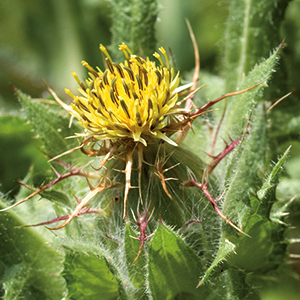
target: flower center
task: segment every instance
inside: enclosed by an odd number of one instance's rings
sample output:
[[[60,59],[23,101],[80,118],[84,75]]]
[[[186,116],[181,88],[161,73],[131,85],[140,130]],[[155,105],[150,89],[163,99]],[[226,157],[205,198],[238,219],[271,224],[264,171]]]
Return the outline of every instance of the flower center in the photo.
[[[73,75],[80,86],[79,90],[81,94],[80,96],[75,96],[68,90],[65,91],[73,98],[75,103],[71,104],[72,108],[71,113],[77,118],[79,123],[85,130],[85,135],[101,140],[109,139],[114,141],[131,139],[135,142],[142,142],[146,147],[148,139],[155,138],[163,139],[172,144],[176,144],[171,139],[164,134],[164,129],[168,124],[173,115],[180,111],[180,107],[175,105],[178,97],[176,90],[179,83],[179,72],[174,78],[174,70],[170,67],[168,57],[163,47],[159,49],[163,55],[165,62],[164,63],[160,54],[154,52],[154,56],[160,61],[160,66],[156,66],[155,62],[140,57],[132,54],[129,48],[123,43],[119,48],[124,54],[126,58],[125,62],[119,64],[112,61],[105,47],[101,45],[100,48],[106,57],[105,61],[106,67],[104,72],[97,68],[97,71],[84,61],[82,63],[89,71],[89,76],[85,84],[78,79],[77,75],[73,71]]]

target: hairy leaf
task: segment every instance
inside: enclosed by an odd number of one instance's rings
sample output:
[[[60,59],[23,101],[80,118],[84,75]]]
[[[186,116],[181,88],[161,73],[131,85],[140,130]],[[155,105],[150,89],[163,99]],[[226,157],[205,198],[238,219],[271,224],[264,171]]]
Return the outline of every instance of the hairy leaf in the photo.
[[[207,288],[205,286],[197,289],[198,279],[203,269],[201,261],[187,244],[185,244],[181,237],[175,234],[171,229],[160,223],[150,244],[148,266],[149,276],[148,274],[149,285],[153,299],[171,300],[176,296],[180,299],[198,299],[207,292]],[[184,294],[186,298],[183,297]]]
[[[248,88],[263,81],[259,86],[238,96],[235,96],[227,100],[226,114],[221,128],[220,135],[224,137],[228,134],[233,138],[239,137],[242,133],[249,119],[253,119],[254,115],[253,115],[255,107],[263,100],[266,100],[262,96],[262,92],[265,87],[267,82],[274,71],[278,58],[279,52],[281,48],[277,48],[277,49],[270,57],[254,67],[250,73],[245,77],[239,89],[243,89]],[[231,92],[235,90],[236,88],[229,91]],[[266,125],[261,124],[262,127]]]
[[[158,12],[156,0],[143,0],[145,1],[133,0],[128,1],[124,0],[111,0],[114,19],[112,30],[112,47],[113,55],[117,61],[124,61],[124,56],[122,52],[118,50],[118,46],[123,42],[129,46],[132,52],[138,54],[142,51],[143,55],[145,56],[151,57],[155,50],[156,44],[154,25],[157,19],[157,14]]]
[[[289,1],[283,0],[267,0],[263,1],[257,0],[234,0],[230,2],[230,14],[228,20],[227,26],[225,58],[227,73],[227,92],[233,91],[236,87],[240,87],[243,78],[254,66],[261,59],[269,55],[270,50],[276,47],[281,41],[279,35],[279,27],[283,18],[285,9]]]
[[[132,237],[139,237],[131,228],[129,222],[127,222],[125,230],[125,249],[126,261],[128,266],[129,276],[137,290],[140,295],[136,295],[137,298],[141,298],[145,292],[147,271],[146,268],[147,261],[145,255],[145,250],[143,250],[135,264],[132,264],[134,261],[138,253],[140,245],[140,242]]]
[[[46,151],[48,155],[55,156],[65,152],[79,145],[76,139],[66,139],[66,137],[73,136],[78,129],[77,127],[69,128],[69,116],[63,116],[59,114],[55,111],[51,110],[48,105],[37,100],[32,99],[26,95],[19,91],[16,91],[18,95],[27,118],[35,132],[39,136],[43,143],[45,147]],[[68,156],[69,161],[71,156],[72,158],[72,155]],[[73,156],[73,158],[77,156]]]
[[[30,130],[30,126],[23,124],[27,121],[19,116],[13,115],[4,115],[0,117],[0,138],[1,142],[0,153],[1,160],[0,161],[0,167],[1,171],[0,173],[1,191],[4,193],[8,193],[11,195],[15,195],[19,187],[15,182],[16,180],[20,180],[26,175],[31,164],[36,165],[36,173],[43,169],[47,168],[46,160],[42,158],[44,155],[35,148],[41,145],[40,141],[33,140],[33,134]],[[31,140],[31,144],[27,142]]]
[[[66,280],[68,291],[68,298],[74,300],[82,300],[87,299],[95,300],[100,298],[104,300],[118,299],[118,283],[117,281],[107,267],[107,262],[105,257],[101,257],[94,253],[90,252],[81,252],[70,249],[66,249],[66,256],[64,264],[64,269],[62,274]]]
[[[271,209],[276,200],[275,195],[276,188],[278,184],[278,179],[288,152],[288,149],[282,157],[274,167],[270,175],[263,185],[261,189],[257,192],[257,196],[249,194],[250,204],[250,208],[247,212],[242,221],[243,229],[250,237],[241,235],[239,237],[229,234],[229,230],[224,230],[222,240],[229,239],[235,246],[235,254],[230,255],[227,259],[228,264],[251,272],[259,270],[262,272],[275,268],[284,260],[285,256],[286,246],[283,242],[283,233],[286,226],[282,221],[284,215],[284,209],[278,216],[278,212],[274,212],[274,219],[270,214]]]
[[[51,299],[56,300],[62,297],[64,290],[64,281],[58,274],[62,266],[60,262],[63,256],[47,244],[45,239],[33,228],[16,228],[16,226],[25,225],[25,223],[20,216],[16,215],[14,211],[0,212],[0,231],[1,241],[0,254],[1,270],[0,277],[5,293],[5,299]],[[0,204],[1,208],[5,208],[6,206],[1,200]]]

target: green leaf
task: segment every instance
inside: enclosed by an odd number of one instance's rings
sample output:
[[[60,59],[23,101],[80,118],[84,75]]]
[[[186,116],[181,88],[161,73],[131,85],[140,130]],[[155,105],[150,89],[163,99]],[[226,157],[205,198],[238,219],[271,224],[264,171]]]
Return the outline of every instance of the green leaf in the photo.
[[[209,126],[207,126],[207,118],[199,117],[194,120],[193,125],[193,130],[189,130],[188,133],[183,142],[184,145],[193,152],[195,149],[199,149],[199,145],[201,145],[201,149],[209,153],[211,146],[214,134]],[[196,93],[194,98],[194,102],[197,107],[201,107],[207,103],[207,99],[212,100],[210,101],[217,99],[220,95],[225,94],[224,89],[225,82],[224,78],[210,74],[202,70],[199,75],[199,78],[201,78],[199,85],[204,84],[205,86]],[[206,114],[212,124],[214,121],[218,121],[222,114],[224,107],[225,101],[221,101],[218,105],[218,110]],[[204,162],[208,162],[210,159],[204,151],[198,151],[197,154]],[[190,76],[190,82],[192,81],[193,71]],[[216,118],[216,120],[211,120],[211,118]]]
[[[283,263],[286,251],[286,245],[283,241],[283,233],[286,227],[282,220],[285,214],[284,209],[277,208],[273,219],[270,215],[271,209],[276,200],[275,193],[279,180],[279,174],[281,173],[282,167],[288,153],[289,148],[274,167],[271,173],[263,185],[261,189],[257,192],[257,196],[249,194],[250,206],[242,221],[243,229],[249,236],[241,235],[239,237],[229,234],[229,230],[223,230],[220,249],[224,248],[223,244],[228,240],[235,245],[235,253],[227,257],[227,263],[232,266],[251,272],[258,271],[263,272],[274,268]]]
[[[227,114],[224,120],[223,129],[220,134],[224,136],[226,132],[234,135],[233,138],[237,138],[243,133],[239,132],[245,126],[247,120],[251,115],[251,130],[249,134],[245,136],[243,140],[235,152],[229,157],[227,166],[222,165],[226,170],[227,173],[223,172],[223,177],[225,174],[224,187],[228,185],[222,208],[224,215],[239,227],[243,227],[243,218],[250,206],[249,198],[248,196],[250,192],[254,192],[261,183],[259,174],[264,168],[266,145],[266,128],[267,124],[264,107],[263,103],[257,103],[262,86],[261,85],[252,90],[241,95],[236,99],[229,100]],[[246,85],[251,85],[257,80],[270,75],[276,62],[279,49],[266,60],[254,68],[252,72],[245,78]],[[229,231],[232,229],[228,225]]]
[[[276,188],[279,182],[279,176],[282,171],[282,168],[290,149],[290,147],[289,147],[282,156],[272,170],[270,174],[260,190],[257,193],[259,200],[263,201],[263,204],[266,200],[265,199],[270,199],[270,195],[271,196],[275,196],[275,191]],[[271,203],[270,200],[266,203],[268,206],[268,210],[271,208],[272,204],[276,201],[275,197],[274,198],[274,199]]]
[[[58,238],[55,242],[56,245],[62,245],[66,253],[64,264],[64,269],[62,272],[62,276],[66,279],[68,292],[68,297],[73,300],[82,299],[98,299],[100,298],[105,300],[122,299],[122,300],[127,299],[127,293],[132,292],[132,290],[128,291],[127,285],[131,284],[128,278],[122,279],[119,272],[120,271],[120,263],[123,268],[123,258],[120,257],[120,252],[110,252],[99,243],[94,241],[96,240],[92,234],[93,238],[89,237],[89,233],[85,231],[85,236],[78,237],[68,237]]]
[[[66,193],[54,189],[50,190],[46,190],[38,194],[41,196],[53,202],[66,207],[72,207],[72,203],[73,204]]]
[[[228,266],[226,263],[226,258],[230,253],[234,252],[235,245],[231,243],[227,240],[225,240],[225,241],[217,252],[217,254],[215,258],[209,267],[205,272],[199,283],[199,287],[200,286],[209,281],[213,275],[217,274],[221,272],[222,272],[228,268]]]
[[[153,299],[158,300],[169,300],[174,299],[177,295],[177,299],[200,299],[201,295],[205,297],[207,290],[206,286],[197,289],[198,280],[203,270],[200,258],[196,256],[193,250],[184,242],[182,238],[175,234],[172,230],[161,223],[159,225],[150,243],[148,266],[149,276],[148,274],[149,285]]]
[[[47,244],[43,237],[39,234],[37,230],[33,228],[16,228],[16,226],[25,225],[24,221],[19,216],[15,214],[13,210],[0,212],[0,234],[1,238],[0,257],[1,266],[0,271],[0,276],[5,292],[5,299],[26,299],[30,300],[47,299],[52,299],[54,300],[61,299],[64,292],[64,281],[58,274],[62,266],[60,262],[62,256],[54,249]],[[6,207],[5,203],[1,201],[0,205],[1,209]]]
[[[300,181],[299,179],[287,178],[282,178],[282,179],[279,184],[276,191],[276,195],[280,200],[285,201],[292,199],[294,196],[298,196],[295,198],[299,199],[300,193]]]
[[[247,273],[241,270],[239,270],[231,268],[232,269],[227,270],[226,273],[226,280],[225,278],[226,286],[226,299],[231,300],[261,300],[260,296],[258,295],[256,290],[252,288],[248,283],[247,285]]]
[[[141,299],[142,294],[145,292],[147,271],[145,267],[146,267],[147,262],[145,254],[145,250],[143,250],[137,261],[133,264],[132,264],[136,257],[138,253],[140,245],[140,242],[132,237],[138,237],[136,233],[132,229],[128,221],[125,228],[125,249],[126,261],[128,268],[130,278],[132,282],[136,288],[141,290],[140,295],[136,295],[137,299]]]
[[[222,207],[222,211],[226,217],[240,227],[244,225],[244,216],[247,212],[250,206],[249,197],[249,193],[254,191],[260,183],[259,172],[264,168],[264,159],[266,144],[266,124],[265,113],[263,105],[259,105],[255,111],[252,119],[253,123],[253,126],[249,134],[244,137],[244,139],[234,153],[231,155],[230,160],[227,166],[227,178],[226,182],[227,188]],[[228,226],[229,230],[233,228]]]
[[[258,104],[264,99],[262,96],[262,91],[266,86],[267,80],[272,74],[278,60],[279,50],[282,48],[278,48],[270,57],[254,67],[252,71],[245,77],[239,89],[245,89],[255,85],[264,80],[265,81],[255,88],[240,95],[229,98],[227,104],[227,108],[225,117],[219,135],[223,137],[229,135],[233,138],[237,138],[241,135],[245,128],[246,124],[249,119],[253,120],[253,112]],[[237,86],[230,91],[231,92],[236,90]]]
[[[122,52],[118,50],[119,46],[122,42],[126,43],[134,54],[139,55],[142,49],[143,56],[147,57],[151,57],[155,50],[156,45],[155,30],[155,25],[157,18],[158,9],[157,0],[146,0],[142,1],[136,0],[111,0],[114,21],[112,27],[112,46],[111,48],[113,55],[117,61],[124,61],[124,56]]]
[[[292,99],[290,95],[286,100],[282,100],[286,102],[287,107],[283,111],[282,106],[276,107],[272,110],[270,115],[271,119],[272,130],[270,130],[270,139],[274,146],[278,147],[286,142],[291,144],[291,140],[299,141],[300,116],[300,109],[299,104],[295,105],[290,105]],[[280,122],[277,121],[280,120]],[[284,124],[284,126],[281,125]]]
[[[270,49],[274,49],[281,41],[279,28],[284,15],[285,9],[289,1],[283,0],[267,0],[263,1],[257,0],[234,0],[230,2],[230,13],[227,24],[227,28],[225,44],[225,63],[227,72],[226,76],[227,82],[227,92],[233,91],[240,86],[243,79],[259,60],[269,55]]]
[[[219,248],[215,259],[200,282],[200,285],[212,277],[211,276],[217,272],[230,266],[251,272],[260,270],[262,272],[274,268],[283,261],[286,249],[286,245],[282,244],[284,226],[279,221],[275,222],[270,220],[269,216],[272,205],[276,200],[275,195],[275,190],[278,183],[278,177],[282,168],[283,163],[287,155],[288,149],[273,169],[270,175],[261,189],[257,192],[258,198],[251,193],[255,191],[257,180],[257,173],[262,162],[259,162],[259,156],[264,152],[264,145],[259,143],[259,140],[263,138],[261,122],[264,122],[264,110],[259,107],[260,111],[260,120],[258,119],[259,115],[254,120],[254,124],[249,137],[239,148],[232,158],[232,172],[230,184],[223,203],[223,212],[228,218],[242,228],[242,230],[250,236],[243,235],[237,236],[237,232],[227,224],[223,225]],[[244,291],[246,294],[249,288],[245,282],[244,287]],[[249,169],[249,162],[253,163]],[[222,264],[226,259],[226,264],[222,266]]]
[[[257,271],[261,273],[274,269],[285,262],[286,250],[286,244],[283,243],[283,234],[286,226],[278,222],[271,221],[266,217],[259,213],[261,203],[254,195],[251,200],[253,204],[253,210],[248,213],[247,222],[243,228],[250,237],[244,236],[236,237],[232,236],[228,236],[229,241],[236,245],[234,254],[227,258],[228,265],[242,269],[248,272],[252,272]]]
[[[275,229],[279,229],[277,225],[273,224],[265,217],[254,214],[249,216],[248,221],[244,229],[250,237],[244,236],[237,238],[230,236],[229,238],[230,242],[235,243],[235,253],[230,256],[227,260],[228,264],[235,267],[251,272],[259,270],[264,270],[270,267],[271,262],[272,258],[272,252],[275,244],[272,240],[272,233]]]
[[[33,135],[30,131],[30,126],[26,126],[23,118],[13,115],[4,115],[0,117],[0,138],[1,142],[0,155],[1,158],[0,165],[1,172],[0,173],[1,191],[5,193],[9,192],[13,196],[19,188],[15,181],[22,179],[26,175],[31,164],[34,164],[37,172],[48,167],[45,159],[43,159],[43,154],[36,149],[41,143],[38,141],[33,139]]]
[[[75,251],[71,249],[66,249],[66,255],[64,263],[64,269],[62,274],[66,281],[68,290],[68,298],[74,300],[82,300],[87,299],[96,300],[100,299],[107,300],[118,299],[118,283],[113,274],[109,270],[107,264],[107,260],[104,256],[100,256],[95,253],[89,251],[87,252]]]
[[[5,299],[18,299],[22,296],[22,299],[30,299],[31,294],[30,289],[31,288],[23,288],[26,287],[26,283],[30,274],[30,269],[26,264],[22,263],[14,265],[12,266],[5,272],[7,273],[3,280],[4,287],[5,291]],[[37,300],[38,296],[43,296],[43,294],[37,291],[37,294],[32,296]]]
[[[66,137],[73,136],[78,129],[77,127],[69,128],[69,116],[65,117],[53,110],[49,109],[48,105],[37,100],[32,99],[26,95],[19,91],[17,91],[20,100],[24,111],[32,127],[36,133],[42,141],[46,149],[47,155],[55,156],[72,149],[74,147],[78,146],[78,143],[76,139],[66,139]],[[78,157],[78,151],[76,155],[72,154],[68,155],[68,159]]]

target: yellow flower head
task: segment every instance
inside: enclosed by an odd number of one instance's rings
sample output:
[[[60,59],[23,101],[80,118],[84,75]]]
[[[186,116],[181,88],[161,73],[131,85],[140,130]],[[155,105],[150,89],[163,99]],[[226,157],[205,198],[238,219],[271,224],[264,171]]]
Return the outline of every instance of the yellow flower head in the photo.
[[[182,109],[176,104],[178,97],[176,90],[179,83],[179,72],[174,77],[174,70],[170,67],[168,57],[163,47],[159,49],[164,58],[165,64],[160,54],[154,53],[160,64],[158,67],[155,62],[132,54],[129,48],[124,43],[119,46],[119,50],[123,51],[126,59],[125,62],[120,64],[113,62],[105,47],[100,44],[100,48],[106,57],[106,68],[104,72],[97,68],[97,71],[84,61],[81,63],[88,68],[90,77],[86,80],[86,84],[80,81],[73,71],[73,75],[79,84],[81,96],[75,96],[68,90],[65,91],[76,101],[72,105],[71,113],[77,118],[79,123],[85,130],[84,135],[100,140],[125,141],[132,140],[135,142],[140,142],[146,146],[148,141],[152,138],[162,139],[172,144],[176,144],[165,134],[169,125],[173,122],[172,115],[179,113]]]

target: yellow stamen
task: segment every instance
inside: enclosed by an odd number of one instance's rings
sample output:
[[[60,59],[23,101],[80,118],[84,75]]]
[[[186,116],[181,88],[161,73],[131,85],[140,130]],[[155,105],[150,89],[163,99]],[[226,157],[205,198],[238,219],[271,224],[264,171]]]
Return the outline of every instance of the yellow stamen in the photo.
[[[160,56],[156,51],[153,55],[154,57],[158,59],[162,67],[163,65],[164,67],[164,64]]]
[[[121,43],[123,44],[119,45],[119,50],[123,51],[124,54],[126,58],[127,59],[131,58],[128,56],[130,55],[131,57],[132,53],[128,47],[125,43]]]
[[[162,47],[160,47],[159,50],[164,56],[166,61],[167,66],[168,70],[170,68],[169,61],[168,57],[164,48]]]
[[[177,99],[177,93],[175,90],[179,83],[179,73],[173,78],[174,70],[170,69],[168,57],[165,50],[161,47],[159,50],[165,58],[167,69],[160,55],[156,53],[153,55],[160,61],[160,66],[156,66],[155,62],[133,55],[129,48],[124,43],[118,47],[123,52],[126,59],[124,63],[119,64],[112,61],[109,54],[104,46],[100,44],[100,48],[106,57],[106,63],[107,69],[102,71],[98,68],[94,68],[84,61],[82,63],[89,71],[90,78],[85,80],[86,86],[73,71],[73,76],[80,86],[79,91],[82,96],[75,96],[68,90],[65,91],[75,100],[72,106],[71,114],[78,119],[79,124],[86,130],[81,136],[86,136],[101,140],[110,140],[115,141],[124,140],[125,143],[132,141],[136,143],[141,143],[146,146],[150,139],[162,139],[174,145],[176,144],[165,134],[167,125],[175,123],[169,121],[173,114],[180,113],[182,109],[176,105]],[[169,132],[176,132],[170,128]]]
[[[105,47],[101,44],[100,45],[100,49],[111,62],[112,60],[110,56]]]

